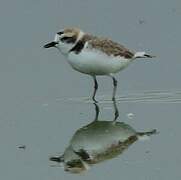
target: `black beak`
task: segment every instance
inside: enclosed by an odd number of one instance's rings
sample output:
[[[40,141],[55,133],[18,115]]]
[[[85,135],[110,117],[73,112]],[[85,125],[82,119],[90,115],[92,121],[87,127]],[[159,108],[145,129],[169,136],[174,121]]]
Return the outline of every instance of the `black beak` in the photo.
[[[44,48],[56,47],[54,46],[59,43],[52,41],[54,42],[47,43],[49,44],[44,45]]]

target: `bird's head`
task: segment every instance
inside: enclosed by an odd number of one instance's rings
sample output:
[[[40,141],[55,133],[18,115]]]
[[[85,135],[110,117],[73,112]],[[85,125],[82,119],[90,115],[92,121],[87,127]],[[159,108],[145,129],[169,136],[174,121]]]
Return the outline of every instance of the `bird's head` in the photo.
[[[60,53],[66,54],[72,49],[79,40],[83,37],[84,33],[80,29],[76,28],[67,28],[63,30],[62,30],[57,33],[56,33],[55,37],[53,41],[45,45],[44,44],[44,48],[56,47],[57,48],[62,52]]]

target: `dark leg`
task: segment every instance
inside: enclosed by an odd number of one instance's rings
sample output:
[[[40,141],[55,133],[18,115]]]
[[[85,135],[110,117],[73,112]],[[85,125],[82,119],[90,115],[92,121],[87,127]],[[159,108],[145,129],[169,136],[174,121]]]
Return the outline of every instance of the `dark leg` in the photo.
[[[113,87],[114,85],[113,90],[112,101],[115,101],[115,97],[117,88],[117,81],[114,76],[110,75],[111,79],[112,77],[113,83]]]
[[[95,102],[97,102],[95,98],[96,93],[98,88],[98,84],[97,81],[96,76],[93,76],[94,82],[94,91],[92,96],[92,100]]]
[[[96,113],[94,121],[97,121],[98,120],[99,112],[100,112],[99,107],[97,103],[94,103],[95,107],[95,111]]]
[[[115,99],[113,102],[114,110],[114,121],[116,121],[119,116],[119,112],[117,106]]]

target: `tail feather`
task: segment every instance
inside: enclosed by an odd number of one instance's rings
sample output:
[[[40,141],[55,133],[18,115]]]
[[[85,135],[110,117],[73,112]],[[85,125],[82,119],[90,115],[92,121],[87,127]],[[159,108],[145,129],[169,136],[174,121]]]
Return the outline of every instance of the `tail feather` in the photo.
[[[146,52],[136,52],[134,56],[134,58],[154,58],[155,56],[147,54]]]

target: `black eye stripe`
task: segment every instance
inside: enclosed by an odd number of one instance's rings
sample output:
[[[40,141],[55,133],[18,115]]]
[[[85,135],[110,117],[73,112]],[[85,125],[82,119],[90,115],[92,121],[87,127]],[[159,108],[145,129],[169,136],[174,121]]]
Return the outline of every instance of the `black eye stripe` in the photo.
[[[62,42],[71,43],[75,43],[76,41],[76,37],[75,36],[69,37],[65,37],[67,36],[63,37],[60,39]]]
[[[72,37],[63,37],[62,36],[61,41],[65,41],[71,38]]]
[[[61,31],[56,34],[61,35],[65,32]]]

